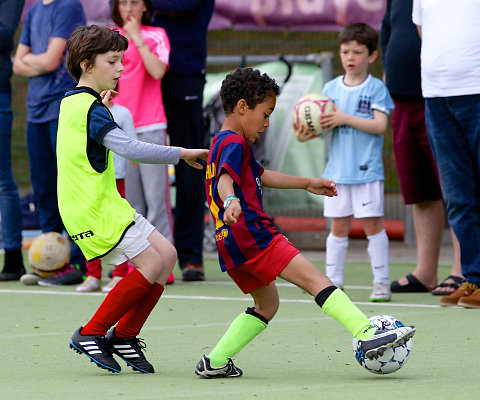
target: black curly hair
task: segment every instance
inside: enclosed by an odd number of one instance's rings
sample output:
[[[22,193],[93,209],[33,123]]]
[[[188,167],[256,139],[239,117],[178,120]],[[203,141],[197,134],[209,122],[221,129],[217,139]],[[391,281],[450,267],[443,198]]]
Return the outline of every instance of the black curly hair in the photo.
[[[239,100],[244,99],[251,110],[258,104],[263,102],[269,95],[279,95],[280,89],[276,82],[266,74],[261,74],[259,70],[254,70],[251,68],[239,68],[226,76],[222,83],[220,94],[224,110],[226,115],[231,114]]]

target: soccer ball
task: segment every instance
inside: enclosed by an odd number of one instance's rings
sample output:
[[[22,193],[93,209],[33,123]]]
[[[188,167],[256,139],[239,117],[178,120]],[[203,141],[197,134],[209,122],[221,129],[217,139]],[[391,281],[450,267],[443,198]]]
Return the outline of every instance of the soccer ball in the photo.
[[[408,361],[412,347],[412,338],[402,345],[394,348],[387,349],[382,356],[376,359],[370,360],[362,356],[359,360],[356,355],[358,340],[354,338],[352,344],[354,353],[359,364],[368,371],[377,374],[387,374],[392,373],[398,370]],[[394,317],[386,315],[377,315],[368,319],[374,327],[388,330],[403,326],[405,325]]]
[[[331,132],[331,130],[323,130],[320,124],[320,119],[323,113],[330,113],[334,111],[333,103],[325,95],[314,93],[310,93],[300,98],[295,105],[293,111],[293,120],[297,126],[303,125],[308,127],[310,132],[315,132],[314,137],[321,137]]]
[[[29,264],[35,273],[43,277],[48,277],[60,271],[65,265],[69,258],[71,245],[69,241],[62,234],[55,232],[50,232],[42,234],[33,240],[28,252]]]

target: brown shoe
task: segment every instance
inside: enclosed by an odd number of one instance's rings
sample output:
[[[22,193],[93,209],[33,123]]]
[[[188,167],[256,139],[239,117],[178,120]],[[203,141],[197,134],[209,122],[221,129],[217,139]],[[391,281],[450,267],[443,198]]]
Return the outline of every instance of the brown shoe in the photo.
[[[462,283],[461,287],[451,294],[447,296],[442,297],[440,300],[440,306],[446,307],[451,306],[457,306],[459,302],[460,298],[464,298],[469,296],[473,293],[479,289],[477,285],[466,281]]]
[[[204,268],[202,265],[196,264],[187,264],[182,267],[183,276],[183,281],[204,281]]]
[[[480,308],[480,289],[477,289],[477,290],[468,296],[461,297],[458,302],[458,305],[467,308]]]

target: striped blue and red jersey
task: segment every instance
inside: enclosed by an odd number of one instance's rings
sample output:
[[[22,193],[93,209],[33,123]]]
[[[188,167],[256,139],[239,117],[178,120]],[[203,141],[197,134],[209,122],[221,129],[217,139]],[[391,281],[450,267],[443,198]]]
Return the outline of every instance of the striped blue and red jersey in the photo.
[[[244,263],[264,250],[270,243],[275,235],[280,234],[276,229],[270,218],[263,210],[261,175],[265,169],[256,161],[252,150],[244,137],[229,130],[218,132],[214,137],[209,155],[206,172],[206,192],[208,204],[216,226],[216,239],[220,266],[223,272]],[[224,213],[223,202],[220,198],[217,187],[219,177],[224,173],[228,173],[234,181],[234,193],[240,200],[242,212],[236,223],[230,226],[224,224],[223,219]]]

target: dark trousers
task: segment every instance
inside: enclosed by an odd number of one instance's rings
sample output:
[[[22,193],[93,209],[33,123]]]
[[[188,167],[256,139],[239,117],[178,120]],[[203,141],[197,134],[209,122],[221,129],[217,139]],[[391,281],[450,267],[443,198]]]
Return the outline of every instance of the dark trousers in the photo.
[[[449,222],[460,244],[462,274],[468,282],[480,285],[480,253],[477,246],[480,242],[480,94],[474,95],[426,98],[426,117],[427,131],[437,164],[444,196]]]
[[[202,250],[203,246],[205,201],[205,170],[197,170],[188,165],[183,160],[175,167],[176,185],[176,200],[174,216],[174,242],[178,255],[180,268],[190,263],[203,264]],[[168,125],[167,129],[171,145],[189,148],[204,148],[203,118],[202,113],[203,91],[205,80],[203,75],[179,75],[168,72],[162,80],[162,93]]]
[[[42,232],[49,232],[53,231],[61,233],[64,229],[63,224],[58,210],[57,195],[57,176],[56,153],[56,140],[58,119],[42,123],[27,122],[27,146],[29,157],[31,183],[33,188],[35,201],[37,207],[39,211],[40,224]],[[85,259],[79,247],[73,241],[69,263],[76,264],[85,267]]]

